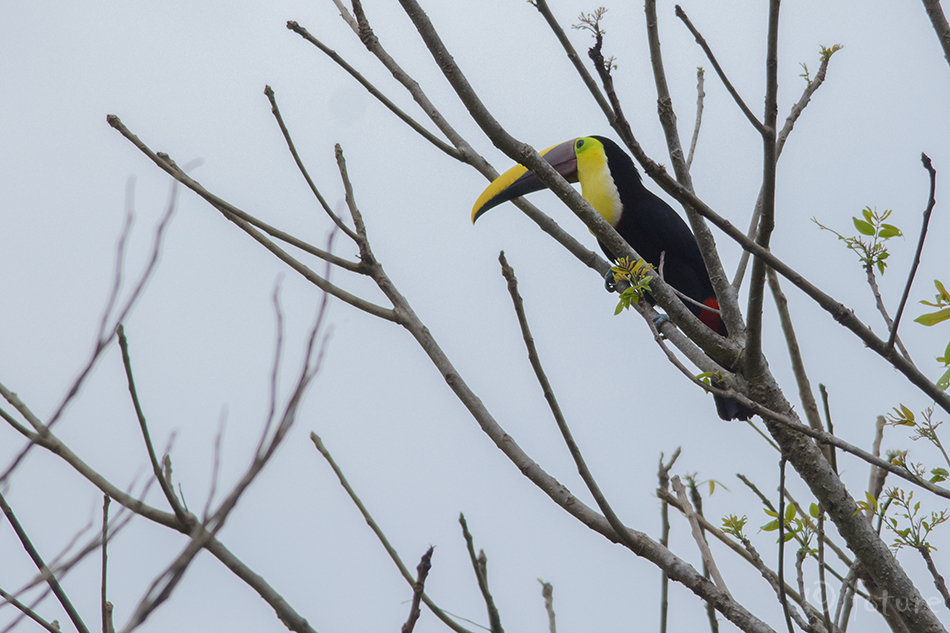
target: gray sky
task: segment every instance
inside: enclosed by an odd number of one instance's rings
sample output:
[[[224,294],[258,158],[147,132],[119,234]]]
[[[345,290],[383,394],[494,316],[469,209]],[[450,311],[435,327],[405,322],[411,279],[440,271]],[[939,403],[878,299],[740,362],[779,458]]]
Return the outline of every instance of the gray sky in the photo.
[[[582,499],[590,502],[532,378],[496,258],[502,248],[515,268],[540,352],[578,441],[606,494],[628,525],[657,536],[656,464],[660,454],[684,447],[675,471],[725,483],[705,505],[710,518],[748,513],[751,534],[768,520],[734,475],[742,471],[770,492],[777,485],[777,455],[746,425],[718,421],[711,401],[673,369],[635,315],[613,316],[614,302],[597,278],[508,204],[471,226],[469,209],[487,182],[420,139],[284,23],[294,19],[336,50],[415,117],[424,117],[339,18],[332,2],[208,2],[17,3],[0,9],[0,74],[7,88],[0,106],[0,276],[0,379],[44,419],[54,410],[88,356],[110,285],[129,179],[134,179],[135,222],[126,259],[124,292],[144,264],[170,180],[105,122],[113,113],[154,150],[167,152],[182,165],[200,158],[194,177],[216,194],[258,217],[320,245],[331,227],[294,166],[262,91],[270,83],[309,171],[332,206],[343,197],[332,144],[341,143],[376,255],[476,393],[526,452]],[[321,436],[409,567],[436,544],[427,591],[444,609],[487,625],[456,519],[460,510],[489,558],[490,582],[508,631],[547,630],[537,577],[554,583],[559,626],[565,631],[657,627],[659,571],[582,527],[531,486],[483,435],[405,330],[333,301],[328,355],[290,438],[230,519],[221,539],[321,631],[397,630],[406,617],[411,592],[307,438],[312,430]],[[775,253],[850,307],[879,333],[883,328],[855,257],[810,218],[847,233],[863,206],[889,210],[908,238],[896,241],[881,291],[895,310],[913,251],[929,184],[918,157],[925,150],[938,170],[938,201],[950,170],[950,72],[921,4],[874,1],[784,5],[780,41],[780,120],[802,93],[801,61],[817,72],[819,46],[841,43],[826,81],[797,125],[780,161]],[[271,296],[278,282],[285,323],[281,394],[290,390],[320,294],[192,194],[183,191],[152,283],[126,323],[140,394],[157,446],[174,434],[173,469],[191,509],[200,512],[210,488],[215,436],[224,424],[219,494],[246,468],[266,414],[276,328]],[[541,148],[587,133],[613,135],[534,8],[521,0],[425,4],[430,17],[473,85],[512,134]],[[707,68],[705,112],[692,175],[699,195],[738,226],[745,227],[760,184],[761,143],[667,3],[658,7],[666,67],[684,141],[694,122],[696,66]],[[902,402],[917,411],[930,404],[786,283],[812,382],[829,385],[838,435],[869,447],[875,417]],[[56,431],[77,454],[123,489],[146,478],[147,460],[127,393],[117,346],[111,347]],[[100,511],[100,495],[49,454],[34,451],[4,492],[43,554],[51,556]],[[283,630],[268,605],[206,554],[141,630]],[[618,58],[615,80],[633,129],[651,157],[667,164],[640,6],[618,3],[607,12],[605,52]],[[766,2],[683,4],[756,114],[763,104]],[[366,12],[383,44],[419,82],[457,129],[501,171],[510,165],[470,121],[396,3],[366,2]],[[139,519],[110,548],[111,599],[121,626],[153,578],[183,547],[183,538]],[[937,277],[950,282],[943,252],[950,226],[939,204],[902,333],[920,367],[936,379],[948,330],[912,324]],[[715,547],[734,592],[774,626],[782,625],[780,610],[758,576]],[[98,626],[98,563],[92,558],[64,581],[90,626]],[[0,529],[0,587],[13,591],[34,572],[5,523]],[[767,304],[766,352],[790,399],[796,395],[772,304]],[[701,603],[679,586],[672,588],[674,628],[705,626]],[[592,248],[589,232],[547,192],[534,200]],[[891,429],[884,448],[912,448],[911,458],[937,467],[938,454]],[[695,565],[701,564],[685,523],[676,517],[672,549]],[[337,270],[333,281],[376,302],[384,300],[366,281]],[[843,478],[857,495],[868,479],[864,463],[846,459]],[[594,5],[551,2],[565,27]],[[23,446],[13,430],[0,430],[0,465]],[[854,630],[884,630],[883,623],[858,604]],[[902,556],[927,598],[933,591],[918,559]],[[734,270],[740,250],[717,232],[727,270]],[[774,562],[773,535],[757,534],[754,543]],[[416,631],[445,630],[425,611]],[[48,600],[40,612],[66,623],[59,606]],[[338,236],[335,252],[353,258],[357,249]],[[589,35],[571,30],[575,46],[586,51]],[[790,485],[802,501],[810,498],[797,478]],[[164,508],[156,489],[148,501]]]

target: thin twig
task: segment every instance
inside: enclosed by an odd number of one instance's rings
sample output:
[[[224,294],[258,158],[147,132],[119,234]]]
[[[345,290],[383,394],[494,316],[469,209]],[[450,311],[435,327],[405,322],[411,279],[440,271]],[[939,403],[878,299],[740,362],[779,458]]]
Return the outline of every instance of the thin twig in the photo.
[[[749,559],[752,565],[759,571],[762,576],[769,584],[778,599],[781,595],[777,575],[768,568],[757,551],[747,537],[743,536],[741,539],[742,544],[748,554]],[[795,595],[786,584],[785,589],[786,595],[790,595],[796,602],[802,605],[807,614],[812,611],[811,606],[804,599],[804,591]],[[804,630],[808,631],[808,624],[797,610],[794,609],[789,612],[798,626]]]
[[[930,187],[928,203],[923,213],[922,225],[914,258],[898,309],[896,313],[887,343],[888,348],[892,347],[897,337],[897,333],[900,322],[917,270],[919,266],[925,239],[928,231],[930,219],[935,203],[936,173],[930,158],[922,152],[921,159],[924,168],[929,172],[930,182]]]
[[[720,79],[742,112],[757,131],[762,133],[764,126],[752,112],[745,103],[723,70],[705,39],[695,27],[681,7],[676,4],[675,11],[676,16],[681,19],[689,30],[705,53]]]
[[[322,290],[374,316],[392,321],[396,318],[390,309],[384,308],[350,293],[334,285],[288,254],[261,233],[258,228],[291,245],[304,249],[310,253],[355,272],[361,272],[361,265],[350,262],[344,265],[345,260],[338,261],[337,257],[305,244],[300,241],[264,223],[211,193],[180,169],[167,155],[155,153],[125,126],[116,115],[108,115],[107,121],[160,168],[203,198],[229,220],[235,224],[282,261]]]
[[[39,432],[43,438],[59,420],[70,402],[76,397],[114,335],[114,327],[125,320],[137,302],[156,269],[164,237],[176,207],[178,188],[174,182],[170,188],[165,212],[158,223],[154,235],[152,247],[146,264],[128,298],[115,315],[112,326],[108,328],[109,316],[116,312],[114,308],[119,286],[121,282],[121,272],[117,271],[108,302],[101,321],[94,348],[88,360],[72,383],[63,399],[43,425],[27,408],[18,406],[19,398],[0,384],[0,394],[24,416]],[[36,444],[32,442],[26,445],[0,476],[0,486],[5,482]],[[125,225],[117,246],[116,267],[121,269],[125,245],[128,240],[128,228],[130,221],[127,213]]]
[[[341,485],[361,514],[367,524],[373,532],[397,567],[400,573],[410,586],[414,586],[415,580],[402,561],[395,549],[348,482],[342,471],[326,448],[321,439],[315,432],[311,432],[310,438],[315,447],[327,462],[337,477]],[[457,633],[472,633],[457,623],[442,610],[423,592],[421,599],[435,616],[450,628]]]
[[[933,578],[935,586],[938,591],[943,598],[946,606],[950,610],[950,592],[943,577],[938,571],[932,557],[928,546],[924,545],[917,548],[918,551],[925,560],[927,567]]]
[[[100,594],[102,629],[103,633],[112,633],[111,609],[109,607],[107,588],[107,565],[108,559],[107,550],[109,529],[108,522],[110,498],[108,495],[103,495],[102,525],[101,536],[101,587]]]
[[[608,101],[589,72],[564,31],[558,23],[545,0],[536,0],[532,3],[542,15],[561,45],[581,79],[605,115],[612,126],[616,119],[616,115]]]
[[[782,290],[778,276],[773,269],[768,269],[768,281],[778,312],[792,367],[807,420],[810,426],[818,430],[824,430],[809,379],[788,306],[788,300]],[[831,463],[831,447],[826,446],[822,448],[826,459]]]
[[[645,17],[652,68],[657,95],[657,111],[659,120],[663,129],[671,162],[678,181],[690,190],[694,190],[677,128],[677,120],[673,106],[672,99],[666,79],[661,50],[656,9],[656,0],[645,0]]]
[[[435,546],[430,546],[423,555],[417,567],[417,577],[413,587],[413,597],[409,615],[406,622],[402,626],[401,633],[412,633],[416,622],[420,615],[420,602],[424,591],[425,581],[431,567],[431,557]]]
[[[889,332],[895,332],[894,323],[887,310],[877,282],[874,270],[873,265],[865,265],[866,277],[870,288],[875,299],[876,306],[884,321]],[[899,336],[895,336],[894,340],[900,353],[910,362],[913,362],[908,351],[903,344]]]
[[[51,633],[62,633],[58,625],[55,626],[37,614],[34,609],[18,600],[14,595],[0,588],[0,598],[11,604],[20,611],[22,615],[29,618]]]
[[[355,241],[356,237],[352,230],[335,214],[318,189],[310,176],[297,151],[289,131],[284,122],[276,101],[275,93],[268,84],[264,91],[271,105],[273,114],[278,124],[290,152],[297,166],[320,205],[338,228]]]
[[[824,81],[826,77],[829,64],[832,55],[822,53],[819,70],[811,81],[807,83],[799,100],[791,109],[782,128],[779,132],[776,139],[776,161],[781,155],[786,142],[797,121],[803,113],[811,98]],[[747,233],[748,239],[754,240],[762,210],[763,191],[760,189]],[[733,286],[738,289],[741,285],[749,259],[750,253],[744,250],[741,255],[733,280]]]
[[[318,48],[354,78],[369,92],[399,118],[424,138],[451,157],[460,159],[459,151],[435,136],[397,106],[334,51],[310,34],[307,29],[301,26],[295,21],[288,21],[286,27],[296,33]]]
[[[670,481],[680,503],[680,508],[691,525],[693,538],[700,550],[703,561],[708,567],[713,580],[720,589],[728,594],[728,589],[713,558],[707,542],[703,536],[703,529],[690,503],[684,486],[678,476],[673,476]]]
[[[668,624],[669,596],[669,574],[663,569],[661,577],[660,621],[659,633],[666,633]],[[669,492],[670,471],[681,452],[681,447],[677,447],[667,464],[663,462],[663,454],[661,453],[658,470],[658,491]],[[669,502],[661,496],[661,531],[660,544],[666,548],[669,544],[670,529],[669,510]]]
[[[490,629],[492,633],[503,633],[500,616],[488,586],[487,571],[487,559],[483,550],[476,556],[472,534],[471,536],[464,514],[460,513],[459,520],[466,546],[479,588],[486,606],[489,620]]]
[[[779,504],[777,513],[778,527],[778,568],[777,572],[779,577],[779,599],[782,606],[788,630],[788,633],[794,633],[790,610],[785,592],[784,567],[785,535],[785,468],[786,460],[783,454],[779,461],[780,471]]]
[[[869,482],[867,492],[875,499],[879,499],[883,490],[888,471],[876,465],[872,465],[870,469]],[[886,420],[884,416],[877,416],[875,426],[875,434],[872,446],[872,454],[878,457],[880,457]]]
[[[527,320],[522,299],[518,290],[518,281],[502,251],[499,256],[502,274],[506,280],[521,330],[523,339],[528,352],[529,360],[547,402],[577,469],[581,477],[604,516],[627,546],[633,548],[632,544],[626,537],[627,529],[614,511],[599,487],[575,441],[558,403],[556,397],[543,369]]]
[[[879,467],[929,491],[939,496],[950,499],[950,490],[936,485],[925,479],[919,478],[902,466],[896,466],[889,461],[850,444],[827,432],[819,431],[798,422],[789,417],[770,410],[762,406],[736,391],[731,389],[720,390],[713,388],[708,390],[736,399],[759,415],[790,429],[817,440],[821,443],[832,445],[859,458],[868,463]]]
[[[691,502],[695,511],[697,517],[704,517],[703,510],[703,500],[694,477],[688,477],[689,493]],[[719,625],[715,610],[707,603],[706,608],[711,633],[719,633]],[[711,571],[707,563],[704,560],[703,569],[704,576],[710,577]],[[700,524],[701,536],[704,541],[708,542]]]
[[[128,344],[123,325],[119,324],[116,329],[129,391],[153,471],[165,497],[176,516],[183,526],[188,526],[196,520],[185,511],[170,484],[162,474],[162,470],[156,455],[134,381]]]
[[[799,590],[803,594],[805,593],[804,580],[804,570],[803,565],[806,554],[805,550],[800,548],[796,553],[795,567]],[[806,630],[809,633],[816,633],[816,627],[818,620],[815,614],[807,611],[806,615],[808,618],[808,626]],[[790,612],[794,612],[794,609]]]
[[[829,395],[826,387],[823,383],[819,383],[819,389],[822,400],[826,426],[829,434],[834,435],[834,426],[830,410]],[[834,445],[832,445],[831,458],[832,458],[831,463],[833,470],[837,473],[838,471],[836,454],[834,449]],[[879,451],[874,455],[878,457],[880,456]]]
[[[544,581],[539,578],[538,580],[542,587],[542,596],[549,623],[549,633],[556,633],[556,615],[553,606],[553,588],[552,584]]]
[[[306,390],[321,368],[328,340],[325,334],[317,347],[317,335],[324,324],[330,294],[324,293],[308,337],[301,369],[297,382],[284,408],[280,423],[274,431],[266,449],[259,448],[251,464],[205,524],[196,523],[189,535],[191,539],[179,556],[153,581],[145,595],[140,601],[122,632],[129,633],[139,626],[160,605],[168,599],[199,551],[207,546],[222,527],[242,496],[270,460],[296,420],[299,405]],[[304,621],[301,630],[310,631],[310,627]]]
[[[80,633],[90,633],[78,612],[71,602],[52,571],[47,566],[38,552],[33,545],[29,537],[16,517],[1,492],[0,494],[0,509],[8,521],[23,547],[48,584],[50,588],[66,612],[70,620]]]
[[[820,510],[817,520],[818,552],[818,566],[821,600],[822,612],[824,620],[825,628],[828,633],[833,633],[832,623],[829,609],[829,605],[825,572],[825,541],[824,518],[824,511]]]
[[[215,435],[212,458],[212,469],[211,478],[208,495],[206,501],[202,514],[202,522],[207,522],[211,514],[211,509],[217,490],[220,470],[223,439],[225,429],[226,415],[226,409],[223,409],[219,421],[218,429]]]
[[[704,88],[704,77],[705,73],[703,67],[697,68],[697,100],[696,115],[694,129],[686,162],[687,171],[691,168],[692,163],[698,141],[701,125],[704,106],[704,99],[705,95]]]

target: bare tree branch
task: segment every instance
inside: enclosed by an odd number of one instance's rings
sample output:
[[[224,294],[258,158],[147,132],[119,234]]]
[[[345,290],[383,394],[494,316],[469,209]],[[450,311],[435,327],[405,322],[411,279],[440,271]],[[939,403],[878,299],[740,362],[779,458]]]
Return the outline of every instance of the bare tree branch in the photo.
[[[763,119],[763,127],[759,130],[762,136],[763,146],[762,210],[755,241],[765,250],[769,250],[771,236],[775,226],[775,194],[777,154],[776,149],[777,96],[778,86],[777,74],[778,60],[777,56],[778,42],[779,0],[770,0],[767,36],[765,111]],[[766,280],[767,263],[757,257],[752,264],[747,312],[748,334],[745,361],[745,372],[753,376],[766,370],[766,362],[762,353],[762,320],[764,291]]]
[[[130,633],[146,620],[149,615],[169,597],[183,577],[185,572],[200,550],[207,547],[217,532],[221,529],[240,498],[269,461],[296,420],[299,404],[307,388],[321,368],[328,338],[325,334],[317,349],[317,336],[324,323],[330,294],[324,293],[310,332],[299,377],[284,409],[280,423],[274,431],[266,447],[259,447],[250,465],[215,512],[206,523],[195,523],[190,532],[190,541],[181,553],[153,582],[123,629],[123,633]],[[304,620],[301,630],[309,633],[311,629]],[[263,432],[268,433],[267,424]]]
[[[940,0],[922,0],[924,6],[943,49],[945,57],[950,65],[950,26],[940,4]]]
[[[42,438],[57,423],[69,403],[74,399],[104,351],[112,339],[116,325],[124,321],[140,297],[146,284],[156,269],[165,233],[176,208],[177,194],[177,185],[173,184],[170,190],[165,214],[160,219],[155,231],[153,243],[148,260],[134,287],[122,307],[115,314],[114,307],[121,283],[122,275],[120,271],[116,271],[113,285],[102,318],[93,351],[86,363],[81,369],[77,377],[70,386],[66,395],[44,425],[37,417],[30,412],[14,393],[0,385],[0,393],[38,432]],[[5,482],[36,444],[32,440],[14,459],[4,472],[0,475],[0,485]],[[121,268],[124,257],[123,253],[128,237],[128,228],[130,224],[129,211],[126,216],[125,226],[117,244],[117,267]],[[113,326],[108,326],[110,315],[114,315]]]
[[[353,295],[330,283],[284,251],[258,231],[257,227],[294,246],[301,247],[301,242],[263,223],[211,193],[181,170],[167,155],[157,154],[150,149],[114,115],[109,115],[107,119],[110,125],[117,130],[162,169],[170,175],[203,198],[226,217],[289,266],[322,290],[363,311],[386,320],[394,320],[392,311]],[[316,254],[317,249],[311,248],[311,254]]]

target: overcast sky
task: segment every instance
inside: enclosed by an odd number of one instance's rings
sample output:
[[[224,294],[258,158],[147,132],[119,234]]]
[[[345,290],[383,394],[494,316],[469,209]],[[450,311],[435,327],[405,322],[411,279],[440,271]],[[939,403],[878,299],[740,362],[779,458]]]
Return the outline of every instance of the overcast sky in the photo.
[[[332,145],[341,143],[375,254],[475,392],[527,453],[586,502],[590,502],[530,372],[496,257],[502,248],[516,270],[541,356],[580,446],[609,499],[628,525],[657,537],[656,460],[683,446],[675,472],[724,483],[704,507],[714,524],[728,513],[747,514],[756,545],[774,566],[774,537],[755,531],[768,520],[734,474],[742,471],[771,494],[777,483],[777,455],[745,424],[719,422],[712,401],[673,369],[636,315],[617,316],[600,280],[509,205],[497,208],[471,227],[470,208],[487,182],[413,133],[318,50],[284,27],[294,19],[336,50],[417,120],[425,117],[340,19],[332,2],[131,2],[9,3],[0,8],[0,75],[6,88],[0,107],[0,380],[44,419],[55,409],[88,357],[112,281],[116,247],[133,182],[135,221],[127,251],[124,294],[144,264],[168,195],[169,178],[105,122],[114,113],[146,143],[184,165],[200,158],[193,177],[231,203],[314,244],[323,244],[331,225],[295,168],[262,90],[271,84],[305,163],[331,206],[343,198]],[[406,620],[411,592],[307,437],[318,432],[409,567],[433,544],[437,546],[426,590],[445,610],[488,625],[456,519],[461,510],[488,557],[491,586],[508,631],[543,631],[547,625],[537,577],[553,583],[561,631],[656,630],[660,571],[574,521],[520,475],[479,429],[405,330],[333,301],[328,354],[290,437],[230,519],[220,538],[321,631],[394,631]],[[857,258],[810,218],[847,233],[862,208],[888,209],[908,237],[896,241],[881,289],[893,312],[913,253],[929,184],[919,154],[927,151],[938,171],[938,202],[950,181],[950,71],[921,4],[889,0],[811,1],[782,6],[779,68],[781,121],[804,89],[801,62],[816,73],[820,46],[840,45],[825,82],[799,121],[780,161],[774,252],[883,332]],[[173,444],[174,475],[191,510],[201,511],[211,488],[215,435],[224,428],[218,493],[231,486],[250,460],[266,415],[276,331],[272,294],[278,285],[285,327],[281,395],[290,390],[321,294],[189,191],[181,192],[157,272],[126,324],[140,397],[157,447]],[[541,148],[588,133],[614,136],[537,12],[523,0],[422,4],[480,96],[512,134]],[[658,10],[667,73],[684,141],[694,120],[697,65],[707,68],[705,110],[692,176],[700,197],[737,225],[745,228],[759,188],[762,145],[667,2]],[[930,403],[786,283],[813,386],[828,385],[838,435],[869,447],[876,416],[903,402],[918,412]],[[127,394],[118,347],[112,344],[56,429],[73,451],[121,488],[142,484],[149,464]],[[101,495],[54,457],[35,450],[3,492],[45,556],[51,557],[100,512]],[[283,630],[269,606],[209,555],[201,555],[168,604],[157,611],[141,630]],[[684,3],[751,109],[762,111],[767,2]],[[617,88],[640,143],[656,161],[669,163],[658,122],[641,5],[615,2],[607,11],[605,53],[615,56]],[[467,140],[500,170],[511,166],[470,121],[396,2],[366,0],[366,12],[380,39]],[[138,518],[110,547],[110,596],[121,627],[151,581],[184,546],[184,538]],[[937,277],[950,282],[945,254],[950,222],[939,204],[902,333],[921,368],[936,379],[948,331],[912,324]],[[780,608],[759,576],[714,546],[734,593],[775,627],[783,625]],[[95,556],[65,578],[65,586],[91,627],[98,627],[98,562]],[[34,571],[5,523],[0,528],[0,588],[15,591]],[[791,399],[797,396],[772,305],[767,302],[765,343],[771,366]],[[701,603],[675,585],[671,626],[680,631],[706,625]],[[548,193],[537,193],[535,201],[592,248],[589,232]],[[890,429],[884,448],[911,448],[913,460],[939,466],[939,455]],[[694,565],[702,564],[684,522],[675,516],[672,549]],[[843,460],[843,477],[856,496],[866,487],[868,467],[858,460]],[[334,282],[375,302],[385,301],[367,281],[337,270]],[[565,27],[596,5],[552,0],[554,12]],[[0,431],[0,467],[5,468],[24,440],[8,427]],[[885,631],[884,623],[858,603],[852,630]],[[901,555],[926,598],[934,592],[918,558]],[[717,232],[726,269],[734,270],[740,250]],[[71,630],[59,606],[49,599],[38,610]],[[426,611],[416,631],[446,630]],[[352,259],[357,249],[338,236],[335,252]],[[580,51],[591,45],[588,33],[568,31]],[[790,485],[803,503],[811,499],[795,477]],[[155,488],[148,502],[166,508]],[[0,627],[13,616],[0,608]]]

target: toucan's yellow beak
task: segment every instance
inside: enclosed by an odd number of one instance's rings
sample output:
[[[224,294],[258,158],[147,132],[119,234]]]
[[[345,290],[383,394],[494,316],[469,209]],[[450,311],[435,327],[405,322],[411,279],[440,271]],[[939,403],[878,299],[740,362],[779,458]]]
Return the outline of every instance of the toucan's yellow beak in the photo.
[[[472,216],[473,223],[486,211],[505,202],[546,187],[532,172],[519,164],[497,177],[481,194],[473,207]],[[574,148],[575,138],[542,151],[540,155],[559,173],[570,182],[577,182],[577,160]]]

